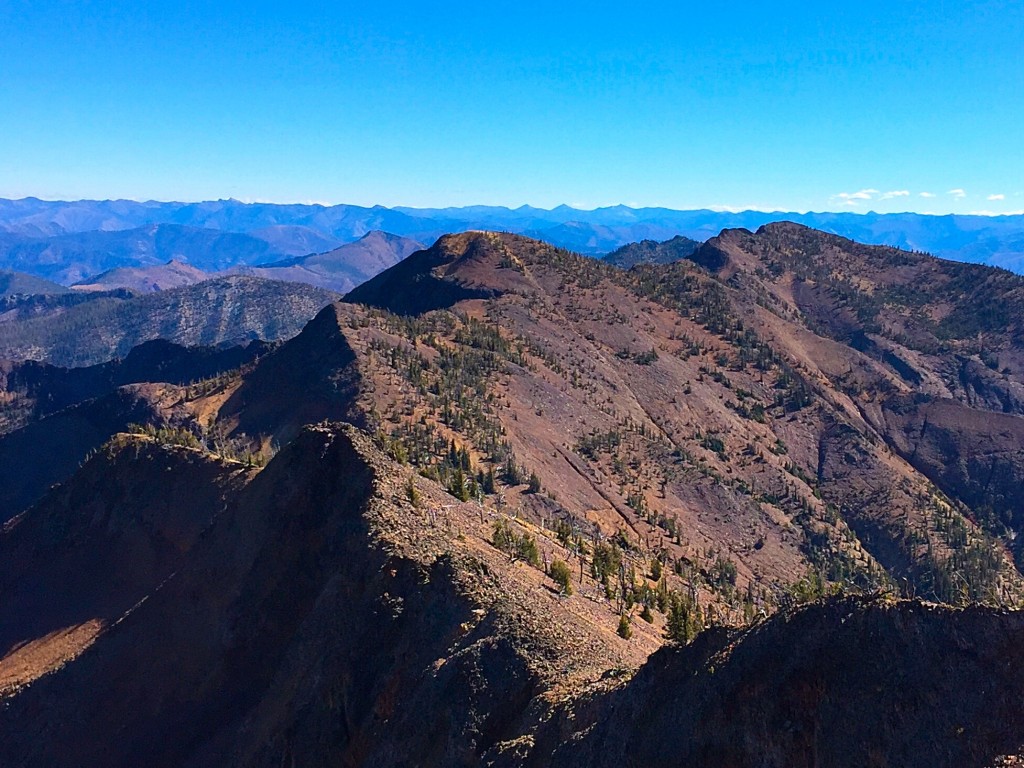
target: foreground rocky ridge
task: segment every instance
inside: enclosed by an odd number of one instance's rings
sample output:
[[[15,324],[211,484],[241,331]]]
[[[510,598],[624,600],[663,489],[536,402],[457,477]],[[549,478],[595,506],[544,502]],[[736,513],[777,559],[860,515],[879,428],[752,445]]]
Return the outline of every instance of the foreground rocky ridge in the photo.
[[[622,640],[603,625],[610,606],[588,599],[589,578],[572,597],[561,596],[536,568],[511,560],[487,541],[492,513],[451,501],[444,490],[396,465],[352,427],[307,428],[260,473],[138,437],[119,438],[64,489],[8,526],[0,537],[5,595],[16,583],[18,612],[59,595],[45,622],[60,629],[88,624],[89,632],[61,634],[63,655],[49,658],[38,641],[30,658],[51,663],[7,693],[0,716],[4,764],[207,765],[632,765],[986,765],[1021,748],[1022,615],[981,608],[958,610],[882,597],[835,599],[763,620],[746,630],[710,629],[685,649],[664,649],[643,661],[657,643],[652,634]],[[97,549],[121,575],[121,601],[96,602],[102,580],[75,580]],[[130,492],[148,517],[118,514],[116,498]],[[75,501],[97,480],[105,486],[88,508]],[[540,540],[546,556],[568,556],[555,541]],[[18,570],[43,555],[50,567],[44,572]],[[151,541],[153,555],[140,559],[139,534]],[[5,623],[5,644],[19,636]]]

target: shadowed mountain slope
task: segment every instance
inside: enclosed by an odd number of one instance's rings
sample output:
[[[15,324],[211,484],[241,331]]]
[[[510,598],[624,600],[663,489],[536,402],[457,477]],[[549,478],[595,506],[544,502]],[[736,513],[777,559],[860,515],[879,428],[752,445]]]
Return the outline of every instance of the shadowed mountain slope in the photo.
[[[67,479],[89,453],[105,443],[115,433],[127,431],[130,424],[153,424],[163,426],[168,423],[168,417],[181,397],[178,388],[162,384],[134,384],[118,388],[112,392],[70,407],[0,437],[0,520],[5,521],[39,499],[51,485]]]
[[[152,340],[132,349],[125,358],[83,368],[62,368],[35,361],[0,361],[0,435],[17,429],[28,421],[44,417],[68,407],[105,394],[122,385],[147,382],[161,382],[182,385],[210,378],[245,365],[268,351],[271,345],[262,341],[221,350],[209,347],[184,347],[165,340]]]

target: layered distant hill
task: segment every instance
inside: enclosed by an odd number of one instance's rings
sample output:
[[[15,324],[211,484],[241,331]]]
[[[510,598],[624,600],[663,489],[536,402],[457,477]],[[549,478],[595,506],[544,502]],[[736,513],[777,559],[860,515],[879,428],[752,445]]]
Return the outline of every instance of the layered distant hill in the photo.
[[[300,282],[344,293],[350,290],[425,246],[414,240],[374,230],[356,241],[324,253],[315,253],[239,270],[243,273],[270,279]]]
[[[22,295],[49,295],[69,292],[67,288],[58,284],[28,274],[13,272],[0,272],[0,298],[4,298]]]
[[[140,293],[152,292],[191,285],[211,278],[211,274],[183,262],[172,259],[165,264],[140,267],[121,267],[103,272],[83,282],[74,284],[73,289],[81,291],[107,291],[121,288]]]
[[[16,765],[685,765],[986,766],[1015,764],[1024,723],[1024,584],[1024,279],[1005,271],[859,243],[791,223],[721,232],[681,260],[624,269],[512,233],[472,232],[441,237],[320,311],[297,336],[255,356],[210,357],[150,345],[132,371],[103,366],[68,396],[70,373],[10,365],[1,405],[21,419],[0,440],[6,494],[0,545],[0,763]],[[206,366],[211,377],[182,387],[182,377]],[[32,473],[11,470],[23,454]]]
[[[114,268],[72,284],[75,291],[106,291],[121,289],[142,293],[190,285],[219,276],[238,274],[305,284],[344,293],[422,247],[418,241],[378,231],[368,233],[358,240],[325,252],[307,254],[250,266],[235,266],[225,269],[214,269],[208,265],[228,263],[232,260],[231,247],[243,241],[222,237],[207,229],[200,238],[192,232],[172,248],[167,248],[165,239],[144,237],[134,242],[138,249],[130,253],[119,248],[137,230],[127,233],[90,233],[91,249],[112,247],[101,260],[123,261],[134,265]],[[67,291],[65,287],[31,276],[18,273],[0,273],[0,296],[8,283],[7,293],[49,293]],[[74,251],[66,250],[63,255],[65,265],[75,265],[63,270],[65,274],[84,269],[84,264],[98,259],[95,250]],[[173,252],[177,255],[165,263],[153,263],[155,252],[163,256]],[[209,267],[206,271],[182,259],[194,260]],[[261,245],[254,250],[261,253],[266,249]],[[4,283],[4,274],[11,275]],[[153,245],[161,245],[154,252]]]
[[[726,228],[754,229],[771,222],[789,220],[862,242],[925,252],[951,259],[999,266],[1024,272],[1024,215],[993,216],[853,213],[733,212],[616,206],[585,211],[562,205],[550,210],[524,206],[514,209],[491,206],[431,209],[251,203],[225,200],[196,203],[112,201],[44,201],[28,198],[20,200],[0,200],[0,269],[23,271],[63,283],[81,281],[113,267],[161,264],[176,257],[204,270],[265,263],[331,250],[377,229],[429,244],[444,233],[486,229],[523,233],[587,255],[602,255],[639,240],[666,241],[678,235],[703,241]],[[108,234],[129,230],[139,230],[123,240]],[[168,229],[147,230],[155,225],[170,225]],[[216,232],[234,235],[218,241]],[[99,232],[105,236],[68,237]]]
[[[135,229],[76,232],[47,237],[9,238],[0,242],[0,266],[32,274],[67,285],[78,282],[115,268],[162,265],[171,260],[185,261],[195,268],[212,271],[271,260],[280,255],[266,241],[241,233],[168,224],[149,224]]]
[[[29,297],[19,301],[7,301],[0,325],[0,360],[37,360],[61,366],[87,366],[124,356],[144,341],[163,339],[187,346],[235,344],[258,339],[275,340],[291,337],[324,306],[338,295],[316,287],[246,276],[228,276],[166,291],[136,295],[126,291],[100,292],[78,292],[52,297]]]

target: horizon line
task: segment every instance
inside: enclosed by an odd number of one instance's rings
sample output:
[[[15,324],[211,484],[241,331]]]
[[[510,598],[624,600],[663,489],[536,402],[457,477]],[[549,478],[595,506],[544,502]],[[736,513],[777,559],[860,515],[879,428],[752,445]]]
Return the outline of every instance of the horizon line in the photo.
[[[615,209],[624,209],[632,211],[661,210],[676,213],[706,213],[739,215],[745,213],[811,215],[893,216],[908,215],[934,217],[959,216],[964,217],[993,218],[1024,216],[1024,210],[1003,212],[985,211],[973,211],[962,213],[906,210],[888,212],[820,209],[794,210],[794,209],[713,205],[695,208],[674,208],[663,205],[650,205],[640,206],[621,203],[585,208],[563,203],[547,208],[526,203],[515,206],[503,204],[432,205],[428,206],[343,203],[306,200],[297,201],[245,200],[232,197],[212,199],[188,200],[162,200],[151,198],[143,200],[127,197],[66,199],[28,195],[23,197],[0,197],[0,200],[15,203],[33,201],[45,203],[132,203],[140,205],[154,204],[161,205],[199,205],[207,203],[233,203],[249,206],[263,205],[282,206],[298,206],[329,209],[340,207],[351,207],[368,209],[381,208],[388,210],[434,211],[463,210],[474,208],[502,209],[513,212],[526,208],[548,213],[561,209],[567,209],[583,213],[593,213]]]

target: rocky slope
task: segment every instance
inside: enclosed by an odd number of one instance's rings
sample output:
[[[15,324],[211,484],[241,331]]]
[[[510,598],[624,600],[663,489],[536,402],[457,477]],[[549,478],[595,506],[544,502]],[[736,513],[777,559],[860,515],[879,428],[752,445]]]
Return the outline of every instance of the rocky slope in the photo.
[[[831,387],[849,397],[866,424],[884,438],[888,446],[948,495],[967,504],[972,518],[1006,542],[1015,542],[1024,522],[1016,512],[1016,494],[1024,475],[1024,457],[1019,439],[1024,391],[1024,328],[1024,280],[1005,271],[946,261],[890,249],[864,246],[791,224],[772,224],[757,233],[729,232],[708,242],[692,258],[742,290],[763,296],[773,313],[840,347],[815,340],[814,369]]]
[[[837,600],[782,614],[742,631],[710,630],[689,647],[657,651],[657,634],[640,623],[632,639],[619,638],[606,626],[614,608],[596,597],[601,586],[587,576],[570,597],[560,596],[540,570],[511,559],[488,541],[493,512],[455,502],[437,485],[397,465],[352,428],[319,427],[304,431],[260,472],[139,437],[121,437],[83,467],[76,479],[6,527],[0,537],[0,586],[6,598],[0,637],[9,648],[0,661],[7,699],[0,713],[0,754],[6,764],[205,765],[649,765],[984,765],[1020,749],[1021,642],[1024,621],[1019,614],[979,608],[963,611],[878,598]],[[556,541],[537,536],[545,557],[571,557]],[[113,585],[103,575],[112,567],[120,575]]]
[[[1012,498],[1013,479],[1001,489],[987,482],[994,459],[1012,467],[1018,459],[1011,437],[989,461],[952,462],[959,485],[934,472],[934,450],[917,450],[907,404],[930,402],[944,375],[971,365],[986,371],[979,350],[968,345],[905,358],[884,354],[886,339],[849,326],[843,335],[814,324],[819,315],[844,323],[842,308],[808,300],[787,306],[784,291],[772,282],[770,254],[793,254],[788,243],[772,241],[781,225],[758,235],[726,232],[692,257],[715,274],[686,261],[619,272],[513,236],[467,235],[449,238],[357,289],[347,299],[406,314],[449,306],[457,314],[448,322],[426,314],[412,335],[416,351],[450,321],[446,337],[467,357],[474,347],[498,350],[493,416],[517,456],[558,494],[557,505],[600,526],[608,536],[624,527],[633,541],[673,540],[677,522],[688,534],[668,559],[682,558],[709,578],[725,559],[737,565],[739,585],[796,581],[809,566],[839,581],[882,583],[889,578],[947,600],[955,597],[950,570],[971,563],[973,595],[1003,599],[1008,584],[1019,590],[1020,574],[1000,549],[1014,540],[1014,529],[987,524],[986,498]],[[1023,282],[1010,275],[885,249],[873,249],[797,227],[786,230],[834,249],[821,263],[852,276],[868,270],[871,258],[885,264],[913,258],[929,269],[965,270],[974,301],[1006,302]],[[966,432],[983,447],[1018,417],[986,410],[986,402],[958,402],[975,416]],[[426,370],[438,357],[410,351],[397,339],[383,342],[401,378],[411,362]],[[401,416],[403,392],[390,411],[381,408],[379,387],[375,396],[396,440],[414,433]],[[1018,385],[1008,372],[986,386],[1009,397]],[[727,257],[722,246],[739,238],[762,249],[732,247]],[[1009,361],[1018,349],[1010,331],[1003,355]],[[457,390],[448,394],[462,409],[467,407]],[[936,427],[922,442],[946,434]],[[450,348],[437,343],[442,361]],[[801,296],[816,289],[804,281]]]

